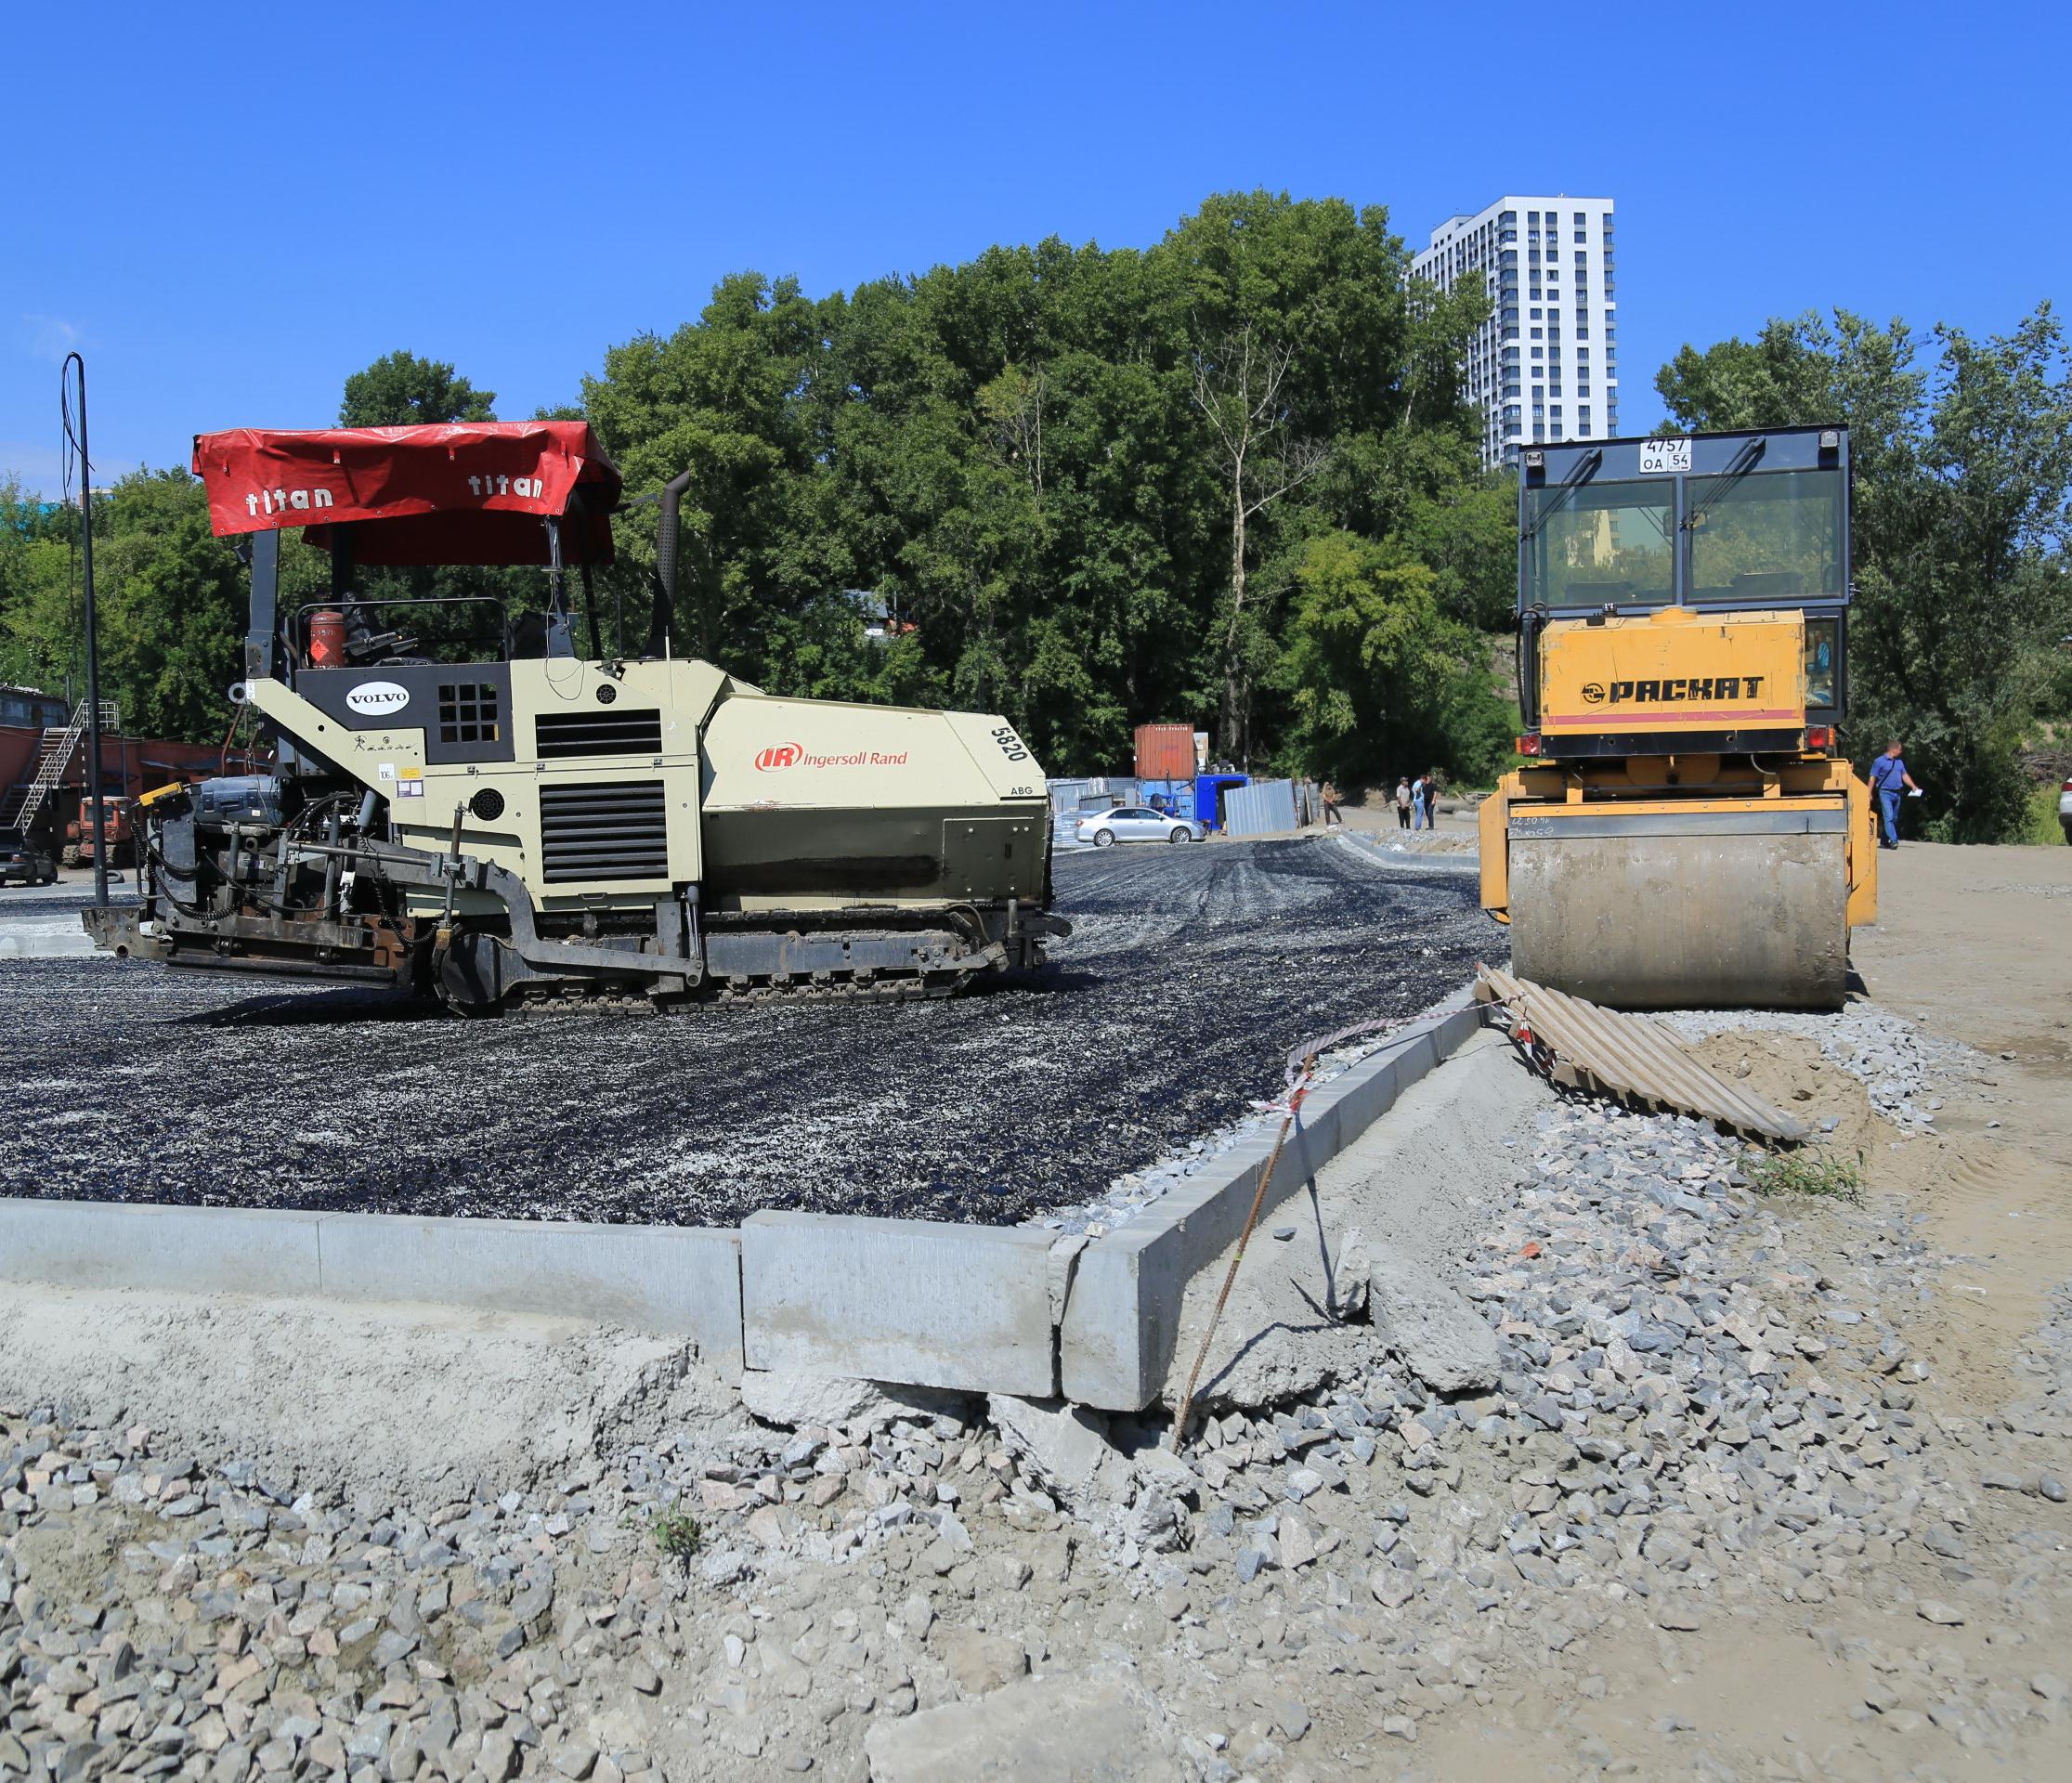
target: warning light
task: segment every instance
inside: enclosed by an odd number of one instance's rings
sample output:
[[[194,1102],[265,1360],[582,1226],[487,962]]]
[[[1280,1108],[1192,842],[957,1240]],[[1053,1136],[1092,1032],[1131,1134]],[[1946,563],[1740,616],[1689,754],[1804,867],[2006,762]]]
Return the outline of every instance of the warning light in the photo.
[[[1805,747],[1809,749],[1823,750],[1831,748],[1833,743],[1833,729],[1828,726],[1810,726],[1805,732]]]
[[[1522,756],[1536,757],[1541,753],[1541,736],[1537,734],[1518,735],[1516,739],[1516,751]]]

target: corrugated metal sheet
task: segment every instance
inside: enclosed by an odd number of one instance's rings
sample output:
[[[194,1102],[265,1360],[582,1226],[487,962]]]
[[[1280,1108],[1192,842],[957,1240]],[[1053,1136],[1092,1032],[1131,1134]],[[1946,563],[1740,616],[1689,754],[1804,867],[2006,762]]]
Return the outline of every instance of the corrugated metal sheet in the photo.
[[[1225,831],[1232,838],[1292,831],[1297,827],[1298,808],[1296,783],[1290,780],[1258,782],[1228,790],[1224,797]]]
[[[1083,778],[1072,779],[1050,779],[1047,784],[1047,792],[1053,814],[1074,809],[1091,783]]]
[[[1516,1041],[1522,1037],[1552,1056],[1555,1080],[1649,1106],[1667,1107],[1714,1121],[1745,1133],[1798,1144],[1808,1137],[1808,1128],[1772,1104],[1721,1079],[1692,1058],[1675,1036],[1645,1016],[1606,1009],[1593,1003],[1486,967],[1478,970],[1476,996],[1503,1009],[1505,1025]]]

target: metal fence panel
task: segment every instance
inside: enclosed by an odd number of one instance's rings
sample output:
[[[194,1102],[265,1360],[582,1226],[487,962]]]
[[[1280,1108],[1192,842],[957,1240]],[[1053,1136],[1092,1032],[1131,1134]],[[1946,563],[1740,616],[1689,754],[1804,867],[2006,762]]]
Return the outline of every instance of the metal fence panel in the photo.
[[[1254,783],[1228,790],[1224,797],[1224,815],[1227,834],[1233,838],[1291,831],[1298,827],[1296,783],[1289,779]]]

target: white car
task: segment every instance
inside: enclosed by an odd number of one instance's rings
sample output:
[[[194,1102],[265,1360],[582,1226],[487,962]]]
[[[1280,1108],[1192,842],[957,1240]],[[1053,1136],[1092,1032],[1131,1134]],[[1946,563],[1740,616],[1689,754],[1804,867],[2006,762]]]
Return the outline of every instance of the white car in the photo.
[[[1126,806],[1085,814],[1076,825],[1076,840],[1098,847],[1108,847],[1119,842],[1155,842],[1180,843],[1200,839],[1200,826],[1178,814],[1144,807]]]

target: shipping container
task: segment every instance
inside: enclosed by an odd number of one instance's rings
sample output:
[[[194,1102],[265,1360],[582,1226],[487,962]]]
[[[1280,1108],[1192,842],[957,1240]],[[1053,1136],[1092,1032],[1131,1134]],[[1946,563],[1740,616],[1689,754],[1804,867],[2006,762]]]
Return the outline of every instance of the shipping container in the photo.
[[[1195,735],[1192,724],[1171,723],[1140,724],[1135,731],[1136,774],[1140,779],[1161,780],[1192,779],[1196,772]]]

